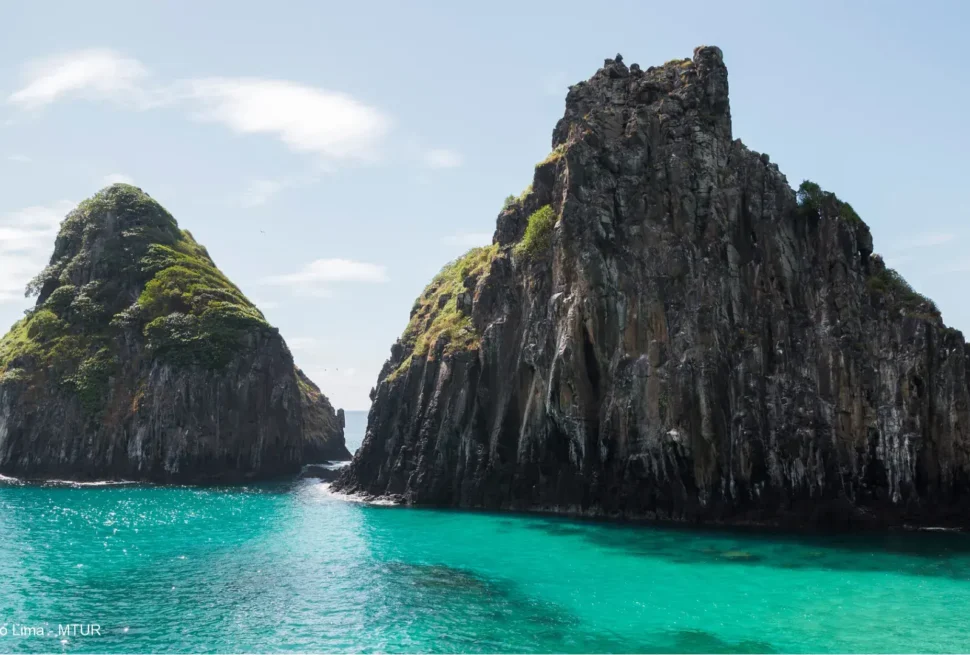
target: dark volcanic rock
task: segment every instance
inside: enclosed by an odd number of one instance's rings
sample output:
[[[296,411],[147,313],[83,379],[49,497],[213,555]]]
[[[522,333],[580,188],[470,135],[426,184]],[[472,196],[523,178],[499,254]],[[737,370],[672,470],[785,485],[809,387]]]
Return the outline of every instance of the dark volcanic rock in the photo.
[[[343,442],[343,411],[335,412],[325,395],[296,368],[284,340],[231,281],[218,270],[206,251],[157,203],[136,187],[115,184],[83,203],[63,221],[50,264],[31,284],[28,291],[39,294],[35,308],[0,341],[0,473],[29,478],[101,479],[114,478],[168,482],[229,481],[298,473],[304,462],[351,458]]]
[[[533,185],[518,199],[510,198],[498,218],[494,243],[445,268],[416,303],[410,325],[379,376],[365,442],[338,486],[347,491],[400,498],[409,503],[699,521],[835,524],[966,523],[970,513],[970,451],[967,350],[962,334],[943,325],[937,309],[873,256],[870,231],[847,203],[807,182],[795,193],[775,164],[732,138],[727,73],[719,48],[702,46],[693,57],[643,71],[612,58],[588,81],[570,87],[564,116],[553,130],[553,153],[536,167]]]

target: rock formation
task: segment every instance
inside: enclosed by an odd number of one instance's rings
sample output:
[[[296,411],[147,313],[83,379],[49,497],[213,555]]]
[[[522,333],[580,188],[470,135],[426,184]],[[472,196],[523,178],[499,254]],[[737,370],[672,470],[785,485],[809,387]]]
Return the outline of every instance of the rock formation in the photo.
[[[38,294],[36,305],[0,342],[0,473],[29,478],[99,479],[115,478],[167,482],[230,481],[297,473],[305,462],[350,458],[343,439],[343,415],[298,368],[279,333],[214,264],[207,252],[160,204],[132,185],[116,184],[83,202],[63,220],[49,265],[30,285],[27,292]]]
[[[970,417],[968,413],[968,351],[961,332],[945,327],[937,309],[873,254],[871,231],[847,203],[807,181],[795,192],[769,156],[752,152],[732,136],[727,72],[717,47],[700,47],[691,58],[643,70],[610,58],[593,77],[570,88],[564,116],[554,128],[551,154],[537,166],[531,187],[505,202],[491,246],[475,250],[443,269],[415,304],[410,324],[379,375],[365,441],[337,488],[413,504],[550,511],[586,515],[739,523],[832,524],[969,523],[970,508]]]

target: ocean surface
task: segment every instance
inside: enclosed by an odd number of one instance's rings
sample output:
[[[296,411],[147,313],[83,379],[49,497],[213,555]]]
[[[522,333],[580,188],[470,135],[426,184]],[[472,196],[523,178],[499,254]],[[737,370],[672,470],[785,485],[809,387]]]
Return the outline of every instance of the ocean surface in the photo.
[[[360,504],[332,495],[325,484],[310,480],[236,488],[156,488],[141,486],[26,486],[10,480],[0,484],[0,652],[807,652],[929,652],[970,650],[970,536],[935,532],[874,536],[810,537],[583,522],[550,517],[407,509]],[[84,628],[58,630],[71,624],[99,624],[99,634],[82,634]]]

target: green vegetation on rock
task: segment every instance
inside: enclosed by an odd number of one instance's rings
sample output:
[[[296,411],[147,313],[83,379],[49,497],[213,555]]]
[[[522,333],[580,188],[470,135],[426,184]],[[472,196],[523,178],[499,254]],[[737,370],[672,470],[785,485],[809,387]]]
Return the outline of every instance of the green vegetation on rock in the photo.
[[[806,180],[801,183],[796,193],[801,215],[807,218],[816,218],[825,217],[832,218],[839,217],[852,224],[862,225],[863,221],[849,203],[840,200],[834,193],[825,191],[816,183]]]
[[[895,270],[886,266],[879,255],[873,255],[874,271],[867,280],[867,286],[871,292],[885,296],[889,296],[906,316],[934,320],[940,318],[940,313],[934,301],[919,293]]]
[[[77,394],[85,411],[89,413],[95,413],[100,409],[104,395],[104,390],[111,377],[119,367],[119,360],[109,347],[103,347],[92,355],[82,360],[74,374],[66,377],[63,382],[72,387]]]
[[[478,281],[483,275],[487,275],[493,261],[502,255],[498,243],[489,246],[474,248],[458,259],[446,265],[425,289],[413,307],[410,321],[402,337],[403,344],[411,348],[413,356],[429,355],[440,340],[446,343],[444,350],[446,354],[478,348],[480,336],[475,329],[471,317],[471,305]],[[388,378],[393,379],[410,365],[411,359],[410,355]]]
[[[135,305],[121,320],[140,320],[145,323],[144,332],[150,346],[158,356],[184,364],[199,363],[211,368],[223,367],[241,347],[241,342],[251,330],[269,327],[261,313],[213,263],[205,248],[198,244],[189,232],[183,230],[182,238],[172,246],[153,244],[142,261],[143,273],[151,276]]]
[[[0,340],[0,377],[3,381],[44,380],[76,392],[85,410],[95,414],[108,393],[109,382],[119,365],[121,345],[137,349],[138,336],[143,337],[148,356],[179,365],[197,365],[207,368],[220,368],[253,342],[249,335],[269,327],[261,313],[248,301],[238,288],[219,271],[205,249],[186,231],[180,230],[173,216],[137,187],[118,183],[101,191],[69,213],[61,225],[51,262],[28,286],[27,294],[39,296],[36,306]]]
[[[553,150],[541,161],[535,166],[538,167],[557,161],[562,158],[566,150],[566,144],[561,144]]]
[[[17,321],[0,341],[0,374],[17,367],[21,361],[40,352],[39,344],[30,336],[27,318]],[[41,322],[34,330],[35,334],[42,326]]]
[[[140,260],[152,244],[173,245],[182,238],[176,220],[164,208],[137,187],[125,184],[117,184],[106,188],[79,204],[62,222],[50,264],[28,284],[27,296],[40,295],[44,301],[52,290],[62,285],[74,283],[81,278],[104,281],[107,286],[103,298],[126,283],[139,277]]]
[[[27,373],[24,369],[18,368],[11,368],[0,374],[0,386],[9,383],[17,383],[27,379]]]
[[[505,200],[503,204],[503,211],[507,210],[523,202],[528,195],[532,192],[533,188],[532,184],[530,184],[517,196],[509,195]]]
[[[871,292],[890,298],[906,316],[935,320],[941,317],[938,308],[932,300],[915,291],[896,270],[886,267],[880,255],[873,255],[873,271],[867,280],[867,287]],[[805,219],[840,218],[852,225],[863,226],[864,222],[848,202],[840,200],[834,193],[823,190],[817,183],[805,179],[796,192],[800,215]]]
[[[545,205],[529,216],[526,229],[521,241],[514,246],[513,253],[517,256],[530,258],[546,250],[551,246],[553,231],[557,218],[555,213],[550,205]]]

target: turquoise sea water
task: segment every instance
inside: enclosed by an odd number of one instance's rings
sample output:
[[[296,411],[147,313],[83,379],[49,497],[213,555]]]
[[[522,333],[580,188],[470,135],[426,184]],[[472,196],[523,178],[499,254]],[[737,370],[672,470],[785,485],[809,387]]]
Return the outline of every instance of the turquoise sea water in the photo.
[[[1,652],[217,652],[336,651],[373,652],[901,652],[970,650],[970,537],[941,533],[816,538],[592,523],[546,517],[404,509],[364,505],[337,498],[316,480],[239,488],[84,487],[0,485],[0,622],[8,631],[0,639]],[[58,624],[100,623],[101,635],[58,637]],[[35,628],[35,635],[13,635],[13,624]]]

